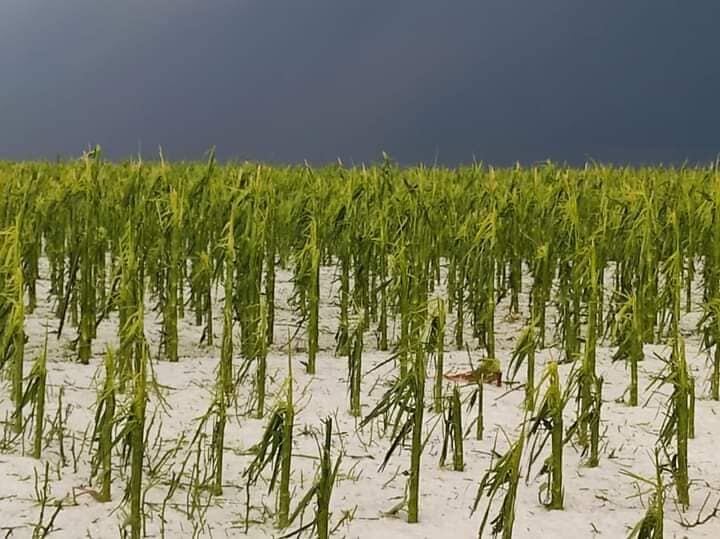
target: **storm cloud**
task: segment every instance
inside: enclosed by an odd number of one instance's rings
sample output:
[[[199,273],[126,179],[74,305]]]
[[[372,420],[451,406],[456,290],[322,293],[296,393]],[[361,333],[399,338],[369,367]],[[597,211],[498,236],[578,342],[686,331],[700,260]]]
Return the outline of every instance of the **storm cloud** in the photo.
[[[76,155],[89,144],[100,144],[112,158],[156,154],[158,146],[172,159],[201,158],[206,149],[216,145],[219,157],[284,162],[372,161],[384,150],[403,163],[434,162],[453,164],[475,160],[498,164],[529,163],[545,159],[581,163],[588,159],[621,163],[651,163],[713,160],[720,151],[720,67],[717,31],[720,9],[719,1],[609,0],[602,2],[515,0],[398,1],[283,0],[5,0],[0,7],[0,159],[21,159]]]

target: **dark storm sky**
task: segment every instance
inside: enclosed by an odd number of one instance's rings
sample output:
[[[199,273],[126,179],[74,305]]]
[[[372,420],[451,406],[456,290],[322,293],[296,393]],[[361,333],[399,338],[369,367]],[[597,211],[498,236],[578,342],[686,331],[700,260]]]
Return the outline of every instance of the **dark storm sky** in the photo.
[[[590,159],[631,163],[712,160],[720,151],[720,1],[716,0],[363,0],[1,0],[0,5],[0,158],[14,159],[78,155],[89,143],[98,143],[115,159],[137,154],[154,155],[161,144],[169,158],[199,158],[213,144],[221,157],[293,162],[305,159],[318,163],[341,158],[346,162],[375,160],[383,149],[401,162],[434,161],[450,164],[476,159],[499,164],[547,159],[577,163]]]

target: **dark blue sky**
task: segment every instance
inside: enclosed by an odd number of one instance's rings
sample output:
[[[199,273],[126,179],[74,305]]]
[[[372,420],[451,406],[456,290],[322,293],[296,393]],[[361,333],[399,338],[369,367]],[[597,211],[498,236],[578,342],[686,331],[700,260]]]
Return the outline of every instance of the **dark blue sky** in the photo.
[[[549,159],[578,163],[588,159],[632,163],[712,160],[720,151],[720,2],[716,0],[547,0],[363,0],[4,0],[0,8],[0,158],[16,159],[76,155],[90,143],[99,143],[114,159],[136,154],[140,145],[146,156],[155,154],[159,144],[170,158],[199,158],[213,144],[221,157],[291,162],[361,161],[375,160],[383,149],[403,163],[437,160],[448,165],[475,159],[498,164]]]

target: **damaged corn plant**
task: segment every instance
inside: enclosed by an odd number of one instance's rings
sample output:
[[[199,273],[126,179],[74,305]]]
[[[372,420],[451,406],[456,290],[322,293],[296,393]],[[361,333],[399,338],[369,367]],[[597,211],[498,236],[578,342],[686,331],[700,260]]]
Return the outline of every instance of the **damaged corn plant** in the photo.
[[[628,458],[628,435],[657,448],[655,478],[627,475],[643,488],[644,519],[623,524],[637,537],[660,537],[700,503],[696,473],[714,477],[702,458],[703,440],[715,427],[712,401],[720,401],[720,172],[718,165],[670,167],[563,166],[551,163],[501,168],[475,163],[460,167],[400,166],[384,153],[376,164],[282,165],[220,161],[213,150],[200,162],[172,162],[161,151],[156,160],[110,161],[99,147],[91,147],[76,159],[0,165],[0,451],[48,461],[46,502],[54,481],[75,481],[110,513],[119,504],[121,534],[131,537],[218,534],[217,513],[241,507],[231,529],[275,526],[290,536],[382,534],[386,519],[404,509],[409,523],[423,522],[426,506],[433,512],[459,481],[480,481],[477,497],[456,503],[483,514],[471,524],[474,531],[511,538],[517,516],[543,534],[541,506],[558,510],[586,493],[593,472],[575,466],[606,468],[616,458]],[[366,510],[360,490],[366,483],[374,493],[400,502],[382,517],[352,521]],[[44,512],[35,528],[50,535],[83,505],[63,502],[62,510],[51,524]],[[520,478],[541,495],[525,499]],[[370,477],[366,467],[378,465],[383,473]],[[438,473],[452,488],[438,488]],[[664,503],[674,491],[677,508]]]

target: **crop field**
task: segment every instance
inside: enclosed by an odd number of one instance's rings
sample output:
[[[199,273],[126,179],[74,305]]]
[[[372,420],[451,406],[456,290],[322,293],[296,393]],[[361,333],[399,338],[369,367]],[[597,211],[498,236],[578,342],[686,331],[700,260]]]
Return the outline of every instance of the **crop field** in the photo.
[[[531,167],[400,167],[388,159],[370,166],[272,166],[253,163],[217,163],[212,151],[205,162],[108,162],[98,147],[74,161],[0,164],[0,538],[214,537],[385,538],[720,538],[720,228],[720,167],[684,168],[538,165]]]

